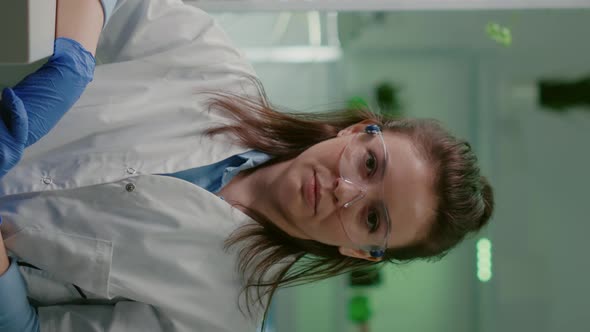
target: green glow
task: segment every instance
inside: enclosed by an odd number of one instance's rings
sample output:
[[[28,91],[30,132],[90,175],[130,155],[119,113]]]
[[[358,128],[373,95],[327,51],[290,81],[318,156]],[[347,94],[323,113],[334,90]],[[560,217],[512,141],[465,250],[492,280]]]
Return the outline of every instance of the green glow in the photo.
[[[490,38],[499,44],[507,47],[511,46],[512,42],[512,34],[510,29],[502,26],[499,23],[489,22],[486,26],[486,32]]]
[[[482,282],[486,282],[491,280],[492,274],[492,251],[491,253],[492,246],[491,241],[485,238],[481,238],[483,239],[478,240],[476,247],[477,251],[477,275],[478,279]]]
[[[488,250],[480,250],[478,249],[477,253],[477,257],[478,261],[490,261],[491,259],[491,252]]]
[[[486,238],[481,238],[477,243],[477,247],[478,251],[481,250],[483,251],[484,250],[490,251],[491,249],[491,241],[490,241]]]
[[[478,279],[482,282],[487,282],[491,279],[492,275],[491,271],[482,271],[478,272]]]

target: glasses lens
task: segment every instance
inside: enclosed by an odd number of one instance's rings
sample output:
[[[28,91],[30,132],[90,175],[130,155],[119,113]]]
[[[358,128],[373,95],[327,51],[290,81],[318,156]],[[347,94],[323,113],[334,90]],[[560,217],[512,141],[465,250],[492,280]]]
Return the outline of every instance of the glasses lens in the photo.
[[[383,195],[383,178],[385,171],[386,152],[384,143],[380,134],[359,133],[351,136],[350,140],[342,153],[340,161],[340,179],[338,185],[343,187],[341,191],[343,199],[341,203],[340,218],[344,231],[352,242],[360,247],[384,247],[389,233],[390,222]]]

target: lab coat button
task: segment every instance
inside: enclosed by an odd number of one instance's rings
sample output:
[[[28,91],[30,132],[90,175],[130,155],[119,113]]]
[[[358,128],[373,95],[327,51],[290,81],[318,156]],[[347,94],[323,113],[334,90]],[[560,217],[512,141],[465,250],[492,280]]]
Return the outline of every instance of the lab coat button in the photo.
[[[136,170],[134,168],[130,167],[129,166],[126,170],[128,174],[135,174],[136,172]]]
[[[131,192],[134,191],[135,187],[136,186],[132,183],[128,183],[125,187],[125,188],[127,192]]]
[[[52,182],[52,178],[50,177],[42,177],[42,182],[47,185],[51,184]]]

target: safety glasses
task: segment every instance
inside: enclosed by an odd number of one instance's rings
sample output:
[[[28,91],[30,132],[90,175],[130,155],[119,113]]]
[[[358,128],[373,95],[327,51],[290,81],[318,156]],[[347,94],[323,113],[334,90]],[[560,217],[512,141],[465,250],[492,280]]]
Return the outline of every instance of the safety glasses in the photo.
[[[342,226],[347,236],[357,247],[370,253],[372,257],[378,258],[384,255],[391,228],[391,222],[385,202],[384,191],[384,177],[388,159],[386,146],[384,142],[381,130],[378,125],[371,124],[367,126],[363,132],[350,135],[349,140],[340,157],[339,165],[340,175],[338,186],[344,186],[340,188],[346,192],[346,198],[339,211],[339,215]]]

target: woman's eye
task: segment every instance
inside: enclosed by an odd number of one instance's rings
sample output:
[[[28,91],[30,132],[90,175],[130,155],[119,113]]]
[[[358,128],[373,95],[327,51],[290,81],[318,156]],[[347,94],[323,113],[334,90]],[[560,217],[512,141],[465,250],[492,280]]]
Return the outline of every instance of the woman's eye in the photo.
[[[365,165],[366,169],[369,171],[369,175],[372,175],[374,172],[376,168],[376,159],[373,153],[369,153],[369,154],[366,160]]]
[[[370,233],[374,233],[379,227],[379,221],[378,214],[375,210],[371,210],[368,215],[366,223]]]

